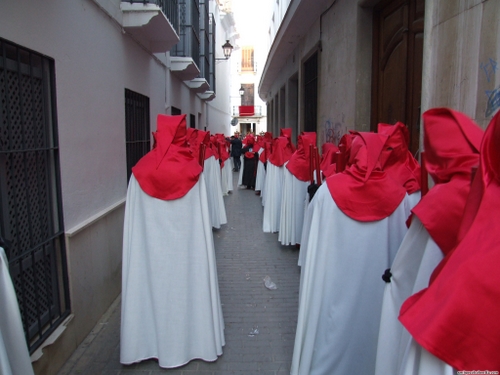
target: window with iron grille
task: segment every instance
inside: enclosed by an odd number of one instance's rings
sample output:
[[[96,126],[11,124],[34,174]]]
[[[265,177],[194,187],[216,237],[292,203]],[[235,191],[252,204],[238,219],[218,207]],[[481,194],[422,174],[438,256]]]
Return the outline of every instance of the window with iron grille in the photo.
[[[318,82],[318,54],[316,51],[304,64],[304,131],[308,132],[317,130],[317,114],[318,94],[317,90]]]
[[[150,119],[149,98],[145,96],[125,88],[125,111],[126,133],[126,146],[127,168],[127,181],[129,180],[132,172],[132,168],[146,153],[150,151]]]
[[[244,71],[254,71],[254,48],[252,47],[243,47],[242,50],[241,55],[242,59],[241,64],[241,70]]]
[[[70,307],[61,192],[55,87],[54,60],[0,38],[0,231],[3,238],[10,242],[6,249],[10,273],[16,292],[29,351],[33,353],[40,345],[64,320],[70,313]]]

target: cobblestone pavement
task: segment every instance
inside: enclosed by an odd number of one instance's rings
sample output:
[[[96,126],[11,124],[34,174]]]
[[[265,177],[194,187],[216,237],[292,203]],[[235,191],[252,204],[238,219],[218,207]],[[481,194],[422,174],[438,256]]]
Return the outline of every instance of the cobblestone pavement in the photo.
[[[182,367],[174,369],[162,369],[154,359],[129,366],[121,365],[119,361],[120,327],[120,297],[116,300],[86,339],[67,362],[58,375],[80,374],[99,375],[154,375],[159,374],[196,375],[242,375],[249,374],[282,375],[289,374],[293,350],[298,308],[299,267],[297,266],[298,250],[294,247],[280,245],[276,234],[262,233],[262,201],[252,190],[236,189],[237,173],[233,173],[235,190],[224,198],[229,222],[213,232],[216,253],[220,294],[225,324],[225,345],[222,356],[216,361],[211,363],[195,360]],[[268,275],[278,288],[274,290],[266,288],[263,280]]]

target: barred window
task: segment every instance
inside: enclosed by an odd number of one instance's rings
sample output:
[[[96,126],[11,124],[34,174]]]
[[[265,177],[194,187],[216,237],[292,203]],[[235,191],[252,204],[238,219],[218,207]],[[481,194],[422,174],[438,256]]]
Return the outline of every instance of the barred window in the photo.
[[[145,96],[125,88],[125,111],[126,133],[126,146],[127,168],[127,180],[128,182],[132,173],[132,168],[144,155],[150,151],[150,119],[149,98]]]
[[[254,51],[253,47],[243,47],[242,50],[242,58],[241,67],[242,71],[254,71]]]
[[[61,193],[55,86],[54,60],[50,58],[0,38],[0,235],[9,242],[5,249],[9,262],[9,269],[19,304],[23,326],[29,350],[32,354],[41,344],[70,314],[70,306]]]

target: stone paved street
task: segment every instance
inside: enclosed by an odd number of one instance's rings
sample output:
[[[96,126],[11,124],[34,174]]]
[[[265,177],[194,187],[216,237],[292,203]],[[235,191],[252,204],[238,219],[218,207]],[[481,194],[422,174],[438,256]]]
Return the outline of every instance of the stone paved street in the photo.
[[[116,300],[94,329],[60,371],[59,375],[79,374],[134,375],[152,375],[161,373],[191,375],[199,374],[208,375],[251,374],[282,375],[289,374],[295,334],[298,306],[299,268],[297,264],[299,251],[294,247],[281,246],[276,234],[262,233],[262,200],[251,190],[236,189],[224,198],[229,223],[214,231],[214,235],[220,291],[225,324],[225,345],[222,356],[215,362],[211,363],[195,360],[182,367],[174,369],[161,369],[154,359],[129,366],[122,366],[119,361],[120,319],[120,297]],[[277,286],[275,290],[266,289],[263,279],[268,275]],[[237,180],[237,173],[233,173],[235,188]]]

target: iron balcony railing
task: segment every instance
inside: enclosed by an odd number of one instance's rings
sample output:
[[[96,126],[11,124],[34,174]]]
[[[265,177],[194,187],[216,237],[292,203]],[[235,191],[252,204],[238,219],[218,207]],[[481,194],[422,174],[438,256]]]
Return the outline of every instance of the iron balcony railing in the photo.
[[[177,34],[179,34],[179,11],[178,0],[125,0],[125,2],[133,3],[152,4],[158,5],[166,16],[174,28]]]

